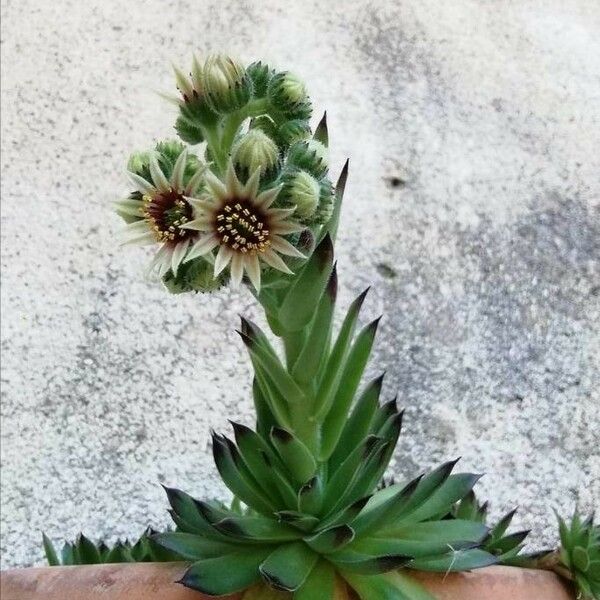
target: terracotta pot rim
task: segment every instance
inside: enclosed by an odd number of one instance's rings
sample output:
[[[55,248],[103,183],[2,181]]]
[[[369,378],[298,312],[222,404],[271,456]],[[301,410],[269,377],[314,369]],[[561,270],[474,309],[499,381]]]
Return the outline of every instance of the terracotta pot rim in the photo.
[[[177,583],[190,563],[174,563],[124,563],[55,567],[37,567],[7,570],[0,574],[0,595],[3,600],[96,600],[207,600],[213,598],[188,589]],[[574,596],[567,585],[554,573],[547,571],[498,566],[463,573],[441,574],[411,571],[411,575],[418,580],[439,600],[572,600]],[[241,600],[241,594],[233,594],[220,600]],[[291,598],[291,595],[275,594],[269,600]],[[335,600],[345,600],[343,593]]]

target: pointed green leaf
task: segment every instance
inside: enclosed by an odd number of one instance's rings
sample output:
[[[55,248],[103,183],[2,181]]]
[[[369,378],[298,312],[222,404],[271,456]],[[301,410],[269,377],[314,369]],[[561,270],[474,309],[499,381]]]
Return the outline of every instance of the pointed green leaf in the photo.
[[[449,553],[444,556],[439,556],[428,558],[423,558],[415,559],[410,565],[411,568],[419,570],[437,572],[455,572],[481,568],[497,564],[497,558],[482,550],[478,549],[465,549]]]
[[[299,331],[309,323],[324,291],[331,272],[333,261],[333,245],[330,237],[326,235],[316,248],[299,274],[284,298],[278,313],[278,320],[287,331]]]
[[[270,546],[257,546],[250,549],[194,562],[186,572],[180,581],[186,587],[211,595],[219,596],[241,591],[260,580],[259,566],[274,549]]]
[[[373,380],[367,385],[356,403],[348,420],[345,425],[339,441],[332,455],[329,460],[329,465],[330,472],[334,472],[357,446],[368,436],[372,420],[377,412],[379,399],[385,374],[383,374]]]
[[[46,558],[48,562],[49,566],[56,566],[60,565],[60,562],[53,544],[52,544],[51,540],[47,537],[45,533],[42,533],[43,539],[43,545],[45,553]]]
[[[75,556],[75,550],[72,544],[66,542],[63,546],[61,553],[61,559],[62,565],[68,566],[72,565],[76,563]]]
[[[218,522],[213,525],[221,532],[229,536],[244,540],[244,539],[255,542],[259,541],[265,543],[274,543],[290,541],[298,539],[302,536],[299,531],[272,519],[268,519],[263,517],[253,517],[249,516],[235,517],[232,516]]]
[[[306,385],[316,377],[326,354],[331,333],[333,313],[337,292],[337,272],[334,264],[325,292],[322,296],[314,318],[311,322],[306,340],[300,354],[295,362],[292,373],[294,380],[300,384]]]
[[[312,478],[316,471],[317,465],[314,457],[310,451],[300,440],[287,430],[279,427],[275,427],[271,429],[270,437],[271,441],[285,465],[286,465],[293,477],[295,482],[300,485]]]
[[[311,515],[295,511],[281,511],[276,514],[280,521],[296,528],[304,532],[310,532],[314,530],[317,525],[319,525],[319,519]]]
[[[302,586],[318,561],[318,555],[314,552],[303,542],[297,542],[278,547],[260,566],[260,572],[264,579],[273,587],[280,590],[293,592]]]
[[[384,573],[395,570],[411,562],[412,557],[403,555],[387,555],[375,556],[347,549],[343,549],[328,556],[328,559],[338,567],[338,569],[346,573],[355,573],[363,575],[372,575]]]
[[[348,583],[358,594],[362,600],[436,600],[417,582],[400,572],[394,572],[385,574],[370,576],[363,576],[352,573],[343,573],[343,577]]]
[[[322,460],[327,460],[333,452],[338,442],[348,416],[348,412],[357,389],[364,370],[368,361],[379,321],[378,319],[371,323],[360,332],[350,351],[334,394],[324,401],[320,411],[321,418],[326,415],[323,428],[323,436],[321,454]]]
[[[100,553],[94,543],[81,533],[76,540],[77,553],[81,564],[99,564],[101,561]]]
[[[343,524],[321,531],[310,538],[305,538],[305,542],[314,550],[320,554],[328,554],[336,551],[342,548],[354,540],[355,533],[353,529],[347,525]]]
[[[170,532],[166,533],[157,534],[152,538],[157,544],[174,552],[186,559],[193,560],[212,558],[235,552],[239,548],[233,543],[228,543],[209,539],[200,535],[186,533]]]
[[[334,600],[334,595],[336,584],[336,573],[332,566],[325,560],[322,560],[317,563],[304,583],[294,594],[294,600]]]
[[[327,119],[327,113],[325,112],[318,125],[312,138],[322,143],[326,147],[328,147],[329,140],[328,136]]]

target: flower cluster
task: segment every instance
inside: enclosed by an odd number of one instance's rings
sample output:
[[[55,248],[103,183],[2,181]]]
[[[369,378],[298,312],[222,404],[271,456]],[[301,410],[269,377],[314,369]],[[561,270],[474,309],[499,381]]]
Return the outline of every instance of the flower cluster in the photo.
[[[331,219],[334,203],[334,190],[328,175],[327,130],[325,117],[313,133],[310,124],[312,107],[303,82],[290,72],[279,72],[260,62],[245,67],[238,61],[224,55],[211,55],[203,62],[194,57],[189,75],[175,67],[175,77],[179,95],[168,97],[179,107],[175,128],[180,139],[158,143],[153,150],[134,153],[128,161],[128,174],[134,189],[127,197],[115,203],[116,212],[127,222],[124,243],[158,246],[148,271],[158,275],[171,292],[212,291],[229,281],[234,288],[247,279],[258,292],[265,273],[289,275],[311,250],[322,228]]]

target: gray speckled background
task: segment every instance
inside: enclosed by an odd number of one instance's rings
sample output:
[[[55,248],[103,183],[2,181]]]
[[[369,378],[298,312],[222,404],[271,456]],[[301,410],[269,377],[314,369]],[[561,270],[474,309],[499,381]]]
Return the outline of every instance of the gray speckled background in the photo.
[[[206,444],[209,428],[223,429],[229,416],[251,423],[248,365],[233,329],[238,311],[253,311],[247,293],[175,298],[142,278],[145,250],[114,247],[119,224],[108,204],[126,190],[123,168],[128,152],[170,134],[174,114],[151,91],[171,87],[170,59],[186,65],[192,50],[224,49],[293,69],[307,80],[318,110],[328,108],[334,170],[350,155],[351,173],[339,252],[343,301],[373,283],[367,317],[386,310],[375,359],[388,373],[386,394],[398,393],[407,410],[406,428],[396,456],[395,471],[409,476],[446,458],[462,455],[464,467],[487,473],[479,489],[492,500],[495,514],[521,504],[520,525],[533,528],[536,547],[554,540],[554,508],[567,512],[600,504],[600,375],[600,6],[597,0],[454,0],[356,0],[342,4],[304,0],[103,2],[2,0],[2,403],[2,565],[25,565],[41,562],[40,529],[56,540],[83,530],[92,536],[126,536],[168,522],[159,480],[199,495],[223,494]]]

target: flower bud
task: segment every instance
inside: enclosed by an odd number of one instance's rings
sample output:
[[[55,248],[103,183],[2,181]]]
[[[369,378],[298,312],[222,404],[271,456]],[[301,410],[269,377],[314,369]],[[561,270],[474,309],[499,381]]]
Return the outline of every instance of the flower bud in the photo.
[[[295,119],[284,122],[279,128],[277,134],[277,139],[282,145],[287,147],[296,142],[306,140],[310,135],[311,131],[308,121],[298,119]]]
[[[260,129],[251,129],[236,142],[232,150],[232,158],[234,165],[242,171],[247,177],[259,169],[261,174],[269,176],[276,170],[279,164],[279,149],[273,140]]]
[[[288,117],[306,120],[310,118],[312,111],[312,107],[303,82],[296,76],[289,72],[283,72],[275,74],[271,79],[268,86],[268,98],[272,105]]]
[[[151,154],[151,152],[147,151],[140,152],[135,152],[131,154],[128,160],[127,165],[127,170],[141,176],[145,178],[145,175],[149,175],[149,165]]]
[[[313,217],[313,222],[320,224],[326,224],[331,219],[335,205],[335,192],[332,182],[327,178],[323,178],[320,182],[320,189],[318,206]]]
[[[328,153],[327,149],[322,143],[313,139],[307,141],[297,142],[290,147],[287,158],[287,163],[296,167],[307,171],[319,179],[325,175],[328,169]]]
[[[175,128],[176,132],[183,141],[192,145],[198,144],[205,140],[201,128],[191,122],[182,115],[181,115],[176,119]]]
[[[315,178],[306,171],[298,170],[294,170],[284,176],[284,185],[279,197],[285,203],[296,207],[295,213],[303,223],[312,222],[311,218],[314,214],[317,208],[321,191],[319,183]]]
[[[260,61],[248,65],[247,72],[249,77],[252,82],[254,96],[258,98],[262,98],[266,96],[269,82],[274,74],[274,70]]]
[[[162,278],[163,283],[169,292],[173,294],[179,294],[189,292],[211,292],[220,288],[224,283],[224,276],[214,277],[214,267],[202,258],[198,258],[189,262],[181,265],[175,277],[170,269]]]
[[[202,79],[204,86],[204,92],[211,107],[216,113],[226,113],[234,111],[244,106],[249,100],[252,93],[252,83],[246,70],[241,63],[227,56],[219,54],[210,56],[206,61],[203,68]]]

